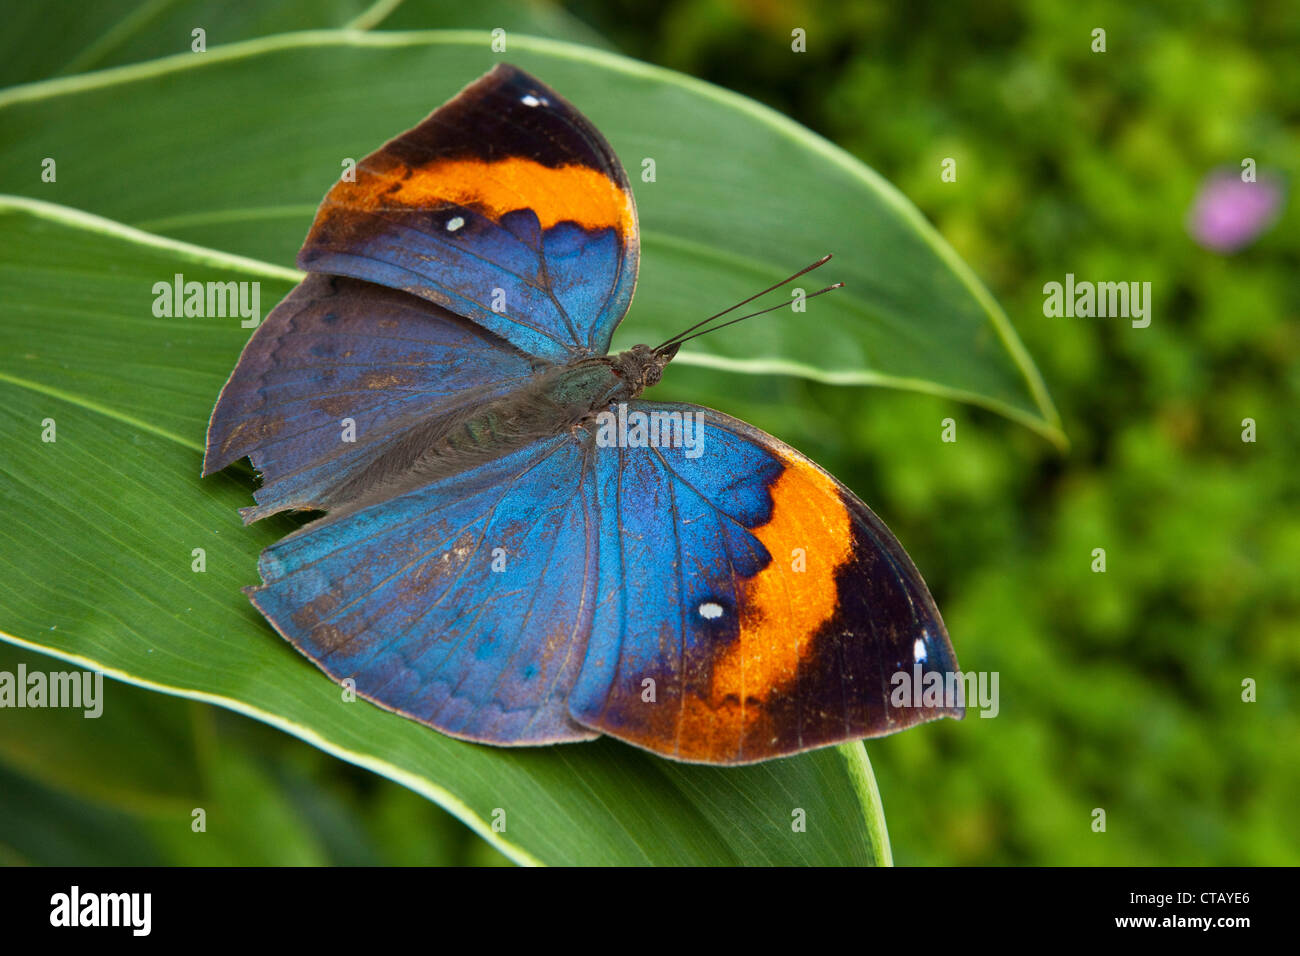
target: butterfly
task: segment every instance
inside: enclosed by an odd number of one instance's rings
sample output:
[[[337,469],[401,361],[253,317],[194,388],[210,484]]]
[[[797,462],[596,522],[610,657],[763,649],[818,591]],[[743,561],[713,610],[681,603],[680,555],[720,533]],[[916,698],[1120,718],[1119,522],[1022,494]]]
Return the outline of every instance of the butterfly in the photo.
[[[963,713],[962,706],[896,706],[897,675],[951,675],[958,666],[943,621],[917,569],[883,522],[847,488],[793,448],[736,418],[694,405],[647,402],[639,394],[658,381],[685,336],[609,356],[610,338],[631,302],[640,258],[637,212],[626,173],[606,140],[579,111],[541,82],[513,66],[498,65],[414,127],[367,157],[326,194],[297,260],[308,274],[253,333],[214,408],[206,438],[205,476],[246,456],[262,478],[244,523],[291,509],[326,513],[263,551],[251,601],[280,634],[336,681],[353,680],[358,695],[454,737],[494,745],[544,745],[613,737],[676,761],[749,764]]]

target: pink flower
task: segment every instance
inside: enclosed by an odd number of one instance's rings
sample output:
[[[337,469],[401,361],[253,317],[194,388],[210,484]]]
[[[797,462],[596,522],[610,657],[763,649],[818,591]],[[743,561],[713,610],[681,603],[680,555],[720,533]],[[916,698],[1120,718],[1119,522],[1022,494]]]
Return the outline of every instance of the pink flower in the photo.
[[[1202,246],[1217,252],[1230,253],[1249,245],[1277,219],[1283,205],[1284,191],[1280,178],[1262,173],[1255,182],[1243,182],[1239,172],[1231,169],[1221,169],[1212,172],[1206,177],[1188,215],[1187,228],[1194,239]]]

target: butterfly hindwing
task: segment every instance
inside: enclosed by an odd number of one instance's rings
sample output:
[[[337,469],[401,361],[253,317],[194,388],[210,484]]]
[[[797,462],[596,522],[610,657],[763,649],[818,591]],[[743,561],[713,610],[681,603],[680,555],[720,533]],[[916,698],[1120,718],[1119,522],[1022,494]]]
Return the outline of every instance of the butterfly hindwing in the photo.
[[[719,413],[692,406],[629,402],[629,413],[704,414],[704,441],[696,458],[683,447],[598,448],[595,485],[601,510],[599,602],[581,676],[570,698],[570,711],[580,723],[653,751],[683,761],[736,764],[768,759],[840,741],[884,734],[944,715],[960,716],[961,708],[897,708],[890,701],[894,673],[956,672],[955,657],[938,611],[922,579],[896,539],[870,509],[815,464],[769,435]]]
[[[268,315],[247,344],[214,409],[208,432],[203,474],[209,474],[246,455],[264,478],[255,495],[259,506],[244,512],[249,522],[282,509],[330,508],[356,494],[350,488],[385,452],[414,431],[528,381],[540,363],[463,318],[408,294],[344,277],[310,275]]]
[[[564,436],[529,445],[488,463],[370,507],[319,520],[267,549],[259,562],[264,584],[249,591],[255,605],[293,645],[338,681],[352,678],[357,694],[453,736],[489,743],[521,745],[590,739],[598,734],[570,720],[565,699],[582,663],[596,596],[594,493],[588,436]]]
[[[483,76],[413,129],[396,138],[357,164],[355,181],[339,181],[324,199],[298,260],[302,269],[356,277],[420,296],[480,323],[530,354],[561,363],[578,354],[604,352],[631,299],[637,272],[639,246],[635,206],[625,173],[610,146],[585,117],[551,89],[519,69],[502,64]]]

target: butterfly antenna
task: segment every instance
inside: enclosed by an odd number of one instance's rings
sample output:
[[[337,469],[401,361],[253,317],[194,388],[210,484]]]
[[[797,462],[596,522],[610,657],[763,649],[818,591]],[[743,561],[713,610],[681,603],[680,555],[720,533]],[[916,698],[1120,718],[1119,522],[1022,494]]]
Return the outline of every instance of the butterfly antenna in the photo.
[[[732,306],[704,319],[667,340],[655,348],[656,353],[672,345],[686,341],[686,336],[710,322],[792,281],[797,278],[822,266],[832,258],[831,253],[805,267],[787,278],[737,303]],[[720,328],[733,323],[737,318],[714,328]],[[821,291],[827,291],[837,285]],[[759,312],[752,315],[763,314]],[[691,334],[691,338],[697,337]]]
[[[782,302],[756,312],[732,319],[720,324],[683,337],[679,336],[669,341],[671,345],[679,346],[685,342],[702,335],[717,331],[728,326],[787,306],[789,304]],[[807,295],[805,299],[811,299],[844,286],[844,282],[839,282]]]

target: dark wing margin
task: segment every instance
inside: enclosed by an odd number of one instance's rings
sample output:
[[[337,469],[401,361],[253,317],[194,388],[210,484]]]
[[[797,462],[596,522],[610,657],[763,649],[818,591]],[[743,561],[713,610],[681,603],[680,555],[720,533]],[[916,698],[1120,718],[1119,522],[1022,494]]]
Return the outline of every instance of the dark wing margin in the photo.
[[[325,198],[297,261],[304,270],[351,276],[412,293],[476,321],[524,351],[557,363],[579,354],[606,353],[612,333],[631,301],[638,267],[639,243],[635,204],[625,172],[607,141],[577,109],[540,81],[504,63],[480,78],[410,131],[399,136],[357,164],[355,182],[338,181]]]

